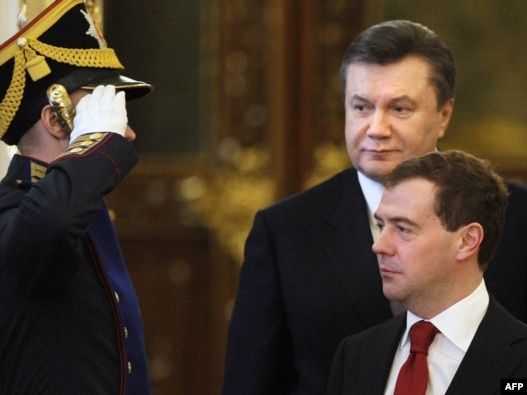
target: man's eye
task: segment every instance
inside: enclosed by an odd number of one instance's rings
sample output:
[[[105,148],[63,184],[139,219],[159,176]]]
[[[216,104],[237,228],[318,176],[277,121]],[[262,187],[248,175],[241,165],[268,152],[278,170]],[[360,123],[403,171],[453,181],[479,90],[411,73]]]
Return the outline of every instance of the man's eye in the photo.
[[[402,226],[397,226],[397,231],[404,234],[410,233],[410,229],[407,228]]]
[[[412,113],[412,109],[410,107],[404,106],[394,106],[392,109],[393,112],[398,115],[408,115]]]
[[[365,108],[365,106],[363,105],[354,105],[353,108],[355,111],[360,112],[364,112]]]
[[[371,103],[369,103],[361,101],[352,101],[350,104],[350,108],[355,112],[361,114],[366,113],[372,110],[373,106]]]

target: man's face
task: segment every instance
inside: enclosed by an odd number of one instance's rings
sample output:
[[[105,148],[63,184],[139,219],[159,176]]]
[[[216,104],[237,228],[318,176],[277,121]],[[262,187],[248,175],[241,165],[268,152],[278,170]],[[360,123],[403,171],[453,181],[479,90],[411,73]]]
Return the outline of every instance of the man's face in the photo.
[[[381,233],[372,248],[377,255],[384,293],[387,298],[401,302],[413,312],[421,311],[440,310],[450,302],[447,295],[456,283],[456,278],[459,274],[456,266],[458,249],[462,239],[463,228],[452,232],[447,231],[436,214],[434,208],[435,185],[427,180],[420,178],[413,178],[405,181],[383,192],[381,202],[375,214]]]
[[[379,182],[398,164],[406,159],[432,151],[436,148],[437,142],[444,134],[453,110],[453,99],[448,102],[438,111],[436,93],[430,80],[431,72],[430,67],[421,57],[409,56],[396,63],[381,66],[376,64],[353,63],[348,67],[345,100],[345,134],[348,153],[355,167],[368,177]]]

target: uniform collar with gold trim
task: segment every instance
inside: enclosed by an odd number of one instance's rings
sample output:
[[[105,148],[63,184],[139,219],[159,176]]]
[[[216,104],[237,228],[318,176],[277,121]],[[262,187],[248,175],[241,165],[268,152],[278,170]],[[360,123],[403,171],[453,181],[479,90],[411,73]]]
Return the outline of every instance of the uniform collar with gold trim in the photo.
[[[18,169],[15,180],[16,184],[21,187],[28,187],[37,182],[45,176],[47,170],[48,164],[33,158],[16,154],[13,159],[18,162],[17,167]]]

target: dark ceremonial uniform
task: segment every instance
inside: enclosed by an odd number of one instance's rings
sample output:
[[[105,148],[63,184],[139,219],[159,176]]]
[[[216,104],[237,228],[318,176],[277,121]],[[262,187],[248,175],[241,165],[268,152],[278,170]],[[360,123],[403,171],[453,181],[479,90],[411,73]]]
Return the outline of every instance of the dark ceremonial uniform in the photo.
[[[0,182],[0,394],[98,394],[132,394],[145,395],[150,393],[139,305],[131,282],[103,199],[134,166],[137,160],[132,144],[119,135],[111,133],[94,133],[79,138],[58,158],[49,165],[16,154],[11,162],[6,177]]]

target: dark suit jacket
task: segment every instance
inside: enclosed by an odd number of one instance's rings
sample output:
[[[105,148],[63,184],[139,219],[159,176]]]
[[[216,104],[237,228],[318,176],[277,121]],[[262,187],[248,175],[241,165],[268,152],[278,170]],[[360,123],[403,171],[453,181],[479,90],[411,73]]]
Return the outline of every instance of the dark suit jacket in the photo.
[[[314,188],[284,200],[256,214],[253,227],[246,242],[245,261],[241,269],[239,289],[230,325],[223,391],[224,395],[241,394],[245,395],[324,394],[332,359],[339,343],[345,336],[363,331],[392,317],[389,304],[383,295],[376,257],[371,250],[373,242],[368,220],[366,203],[359,185],[356,169],[350,168]],[[488,271],[492,277],[487,280],[487,286],[503,305],[523,320],[527,320],[527,243],[523,238],[527,233],[527,189],[512,186],[506,234],[496,260],[499,264],[492,264]]]
[[[516,319],[501,307],[492,297],[487,311],[467,352],[445,395],[488,395],[500,393],[500,379],[505,378],[527,378],[527,326]],[[389,375],[394,355],[406,325],[406,314],[402,314],[386,322],[356,335],[350,336],[343,340],[336,353],[329,379],[327,395],[382,395]]]

